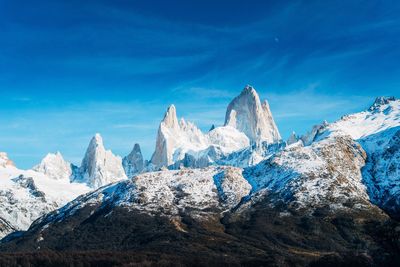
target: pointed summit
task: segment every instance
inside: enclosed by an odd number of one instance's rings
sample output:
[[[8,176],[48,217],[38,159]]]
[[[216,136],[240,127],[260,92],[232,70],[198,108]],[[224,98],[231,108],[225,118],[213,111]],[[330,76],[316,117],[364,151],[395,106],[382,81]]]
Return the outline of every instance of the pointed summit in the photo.
[[[68,182],[73,174],[73,170],[72,166],[69,162],[65,161],[61,153],[57,152],[56,154],[50,153],[45,156],[42,160],[40,164],[32,168],[36,171],[44,174],[53,179],[58,180],[68,180]]]
[[[174,105],[173,104],[169,106],[166,112],[162,121],[163,124],[168,128],[176,129],[179,128],[178,117],[177,119],[176,109]]]
[[[177,117],[176,113],[176,109],[174,105],[170,105],[167,110],[162,121],[161,122],[158,130],[156,143],[156,147],[151,159],[151,163],[155,166],[156,169],[163,166],[167,166],[172,163],[171,149],[172,149],[171,145],[171,141],[168,140],[179,134],[180,128]]]
[[[207,138],[205,136],[197,126],[190,122],[183,119],[183,117],[179,122],[177,118],[175,106],[171,105],[167,110],[162,121],[161,122],[158,131],[156,143],[156,147],[151,159],[151,163],[154,169],[159,169],[164,166],[170,166],[175,162],[184,158],[186,152],[190,150],[193,151],[207,148],[208,146]]]
[[[144,162],[141,150],[140,145],[136,143],[133,148],[133,149],[130,154],[123,158],[123,166],[126,174],[128,178],[131,178],[142,171],[144,167]]]
[[[79,180],[86,183],[93,188],[97,188],[107,184],[127,178],[125,174],[124,170],[122,166],[122,161],[120,157],[114,155],[110,150],[106,150],[104,147],[102,138],[100,134],[96,134],[91,140],[79,170],[80,176],[78,179]]]
[[[231,126],[244,133],[252,142],[257,143],[265,141],[269,143],[275,143],[281,139],[279,132],[274,121],[267,101],[263,101],[262,105],[260,99],[255,89],[248,84],[243,90],[240,95],[233,99],[231,103],[228,106],[225,121],[225,126]]]
[[[299,139],[299,138],[294,131],[293,131],[291,135],[289,137],[287,141],[287,145],[290,145],[296,143]]]

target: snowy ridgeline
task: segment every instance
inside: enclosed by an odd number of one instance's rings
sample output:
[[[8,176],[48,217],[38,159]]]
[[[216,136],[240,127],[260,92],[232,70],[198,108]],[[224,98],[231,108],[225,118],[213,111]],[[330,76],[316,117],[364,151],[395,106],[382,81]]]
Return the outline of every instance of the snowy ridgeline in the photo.
[[[211,166],[200,169],[165,170],[140,174],[133,179],[112,184],[85,195],[81,196],[58,211],[41,218],[36,224],[41,227],[47,227],[54,223],[74,215],[78,211],[88,206],[95,210],[104,207],[127,207],[151,214],[163,214],[179,221],[179,216],[184,213],[197,220],[203,220],[211,216],[219,216],[228,211],[242,212],[248,209],[258,202],[267,200],[272,205],[286,205],[289,212],[282,213],[282,217],[290,215],[290,210],[297,209],[313,214],[316,210],[322,207],[332,212],[339,210],[355,211],[372,209],[380,213],[377,206],[387,211],[398,212],[400,185],[399,176],[400,144],[400,101],[394,100],[367,111],[347,116],[332,124],[324,123],[310,132],[312,141],[305,146],[301,138],[291,144],[276,151],[257,164],[244,168],[221,166]]]
[[[219,214],[232,209],[241,210],[268,196],[271,201],[282,201],[291,207],[311,210],[323,205],[332,209],[371,208],[371,202],[387,210],[398,212],[400,200],[399,193],[400,101],[390,98],[378,98],[372,107],[366,111],[342,117],[339,121],[330,124],[326,122],[313,127],[309,133],[301,137],[293,134],[286,143],[282,141],[266,102],[262,103],[254,89],[248,86],[228,105],[225,126],[214,127],[207,133],[203,133],[193,124],[182,119],[178,121],[175,106],[169,107],[159,127],[156,149],[150,161],[144,161],[139,145],[135,145],[131,153],[122,159],[104,148],[102,137],[97,134],[91,141],[79,168],[65,161],[60,153],[47,155],[38,166],[29,171],[18,170],[4,153],[0,153],[0,180],[1,184],[0,227],[3,236],[16,230],[25,230],[33,220],[65,204],[80,195],[84,194],[57,212],[41,219],[51,221],[72,215],[75,211],[90,204],[107,202],[111,206],[128,206],[150,213],[161,212],[169,216],[176,216],[185,211],[195,218],[201,218],[214,213]]]

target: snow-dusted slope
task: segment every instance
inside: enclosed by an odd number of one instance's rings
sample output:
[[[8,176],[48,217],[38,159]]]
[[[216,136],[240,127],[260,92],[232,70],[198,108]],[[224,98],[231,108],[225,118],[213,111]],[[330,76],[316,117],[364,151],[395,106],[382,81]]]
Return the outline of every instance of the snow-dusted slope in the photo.
[[[30,170],[21,170],[12,165],[0,166],[0,238],[16,230],[26,230],[33,221],[39,217],[63,205],[72,200],[79,195],[87,192],[91,189],[82,184],[70,183],[69,179],[55,179],[38,172]]]
[[[197,221],[206,220],[210,217],[221,216],[228,211],[239,213],[250,208],[253,204],[268,198],[272,206],[283,202],[291,210],[296,209],[312,213],[319,208],[326,208],[335,213],[338,209],[349,211],[375,209],[370,203],[366,188],[362,182],[361,169],[365,162],[366,155],[360,146],[349,137],[337,136],[314,143],[310,146],[305,147],[298,143],[289,147],[255,166],[244,169],[232,167],[219,167],[215,166],[199,169],[166,170],[141,174],[132,179],[112,184],[85,195],[81,196],[56,212],[42,218],[36,225],[50,225],[71,218],[81,210],[88,208],[93,210],[85,216],[95,213],[105,207],[111,211],[116,207],[123,207],[153,215],[167,216],[173,220],[180,221],[182,216],[189,216]]]
[[[339,120],[326,126],[326,128],[320,135],[320,139],[327,135],[341,135],[346,134],[350,136],[355,140],[358,140],[396,126],[400,126],[400,101],[392,97],[387,98],[383,97],[379,97],[369,109],[365,111],[349,115],[344,116]]]
[[[231,126],[246,134],[246,135],[252,142],[257,143],[265,141],[269,143],[275,143],[281,139],[279,132],[274,121],[267,101],[261,102],[259,97],[254,88],[248,85],[244,89],[239,96],[232,100],[227,109],[225,123],[226,126]]]
[[[182,214],[190,215],[194,219],[202,220],[208,217],[228,210],[236,206],[240,201],[244,197],[250,193],[251,187],[241,174],[242,170],[238,168],[230,167],[209,167],[201,169],[168,170],[141,174],[130,180],[123,181],[106,186],[88,194],[81,196],[53,214],[43,218],[38,223],[46,222],[50,223],[62,220],[73,215],[78,210],[88,206],[96,206],[100,209],[106,205],[110,208],[115,206],[133,208],[149,214],[162,214],[171,217],[178,217]]]
[[[82,182],[93,188],[97,188],[110,183],[121,180],[127,179],[125,172],[122,165],[122,160],[119,156],[115,156],[111,151],[104,148],[103,141],[100,135],[96,134],[92,139],[87,149],[86,153],[79,170],[79,174],[75,177],[74,181],[78,182]]]
[[[324,124],[324,127],[320,127],[314,136],[314,142],[335,136],[349,136],[361,145],[367,154],[367,160],[366,165],[363,169],[363,182],[367,187],[369,195],[373,203],[389,211],[396,216],[400,216],[400,154],[399,150],[400,144],[399,136],[400,118],[400,100],[390,97],[379,97],[369,109],[365,111],[345,116],[333,123],[329,124]]]
[[[360,143],[368,153],[368,158],[367,163],[363,170],[364,181],[368,187],[369,194],[372,201],[383,208],[396,217],[400,218],[400,125],[363,138],[359,141]]]
[[[364,166],[366,157],[365,153],[361,147],[350,138],[345,136],[337,136],[328,138],[305,147],[297,143],[276,154],[267,160],[253,167],[247,168],[244,173],[245,178],[249,180],[254,192],[263,191],[273,195],[275,201],[283,201],[292,207],[306,209],[313,209],[317,207],[329,206],[333,210],[337,208],[346,209],[344,208],[369,207],[369,199],[366,188],[362,182],[361,168]]]
[[[73,168],[72,164],[64,160],[64,159],[60,152],[55,153],[57,154],[50,153],[45,156],[39,165],[33,167],[33,170],[44,174],[51,178],[58,180],[58,179],[62,180],[66,180],[68,181],[72,178],[73,174]]]

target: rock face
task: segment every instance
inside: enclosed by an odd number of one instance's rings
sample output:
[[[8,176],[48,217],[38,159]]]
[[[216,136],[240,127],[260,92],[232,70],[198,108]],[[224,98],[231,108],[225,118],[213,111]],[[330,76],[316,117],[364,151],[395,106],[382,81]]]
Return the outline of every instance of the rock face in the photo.
[[[327,121],[324,121],[320,124],[318,124],[313,126],[311,131],[304,135],[299,138],[302,140],[303,144],[307,146],[314,142],[319,135],[326,130],[326,129],[329,124]]]
[[[265,101],[261,104],[259,97],[254,88],[250,86],[246,86],[240,95],[233,99],[229,105],[226,112],[225,125],[233,127],[246,134],[251,142],[258,143],[265,141],[269,143],[274,143],[280,140],[281,137],[274,121],[267,101]]]
[[[400,219],[400,125],[367,137],[360,140],[361,145],[364,147],[368,154],[368,159],[366,165],[363,169],[363,175],[364,181],[367,186],[371,201],[382,208],[395,218]]]
[[[123,166],[126,174],[128,178],[132,178],[135,175],[141,172],[144,168],[144,161],[139,144],[135,144],[130,154],[123,158]]]
[[[361,169],[365,165],[366,155],[364,150],[348,136],[337,136],[325,139],[305,147],[301,146],[289,146],[284,150],[277,153],[267,160],[255,166],[245,170],[244,175],[253,187],[253,191],[264,191],[273,194],[276,202],[282,201],[288,204],[291,208],[313,210],[319,207],[330,206],[333,213],[338,209],[367,209],[371,207],[366,188],[362,181]]]
[[[40,172],[46,175],[51,178],[56,180],[60,179],[65,180],[73,180],[73,167],[70,162],[65,161],[63,157],[60,152],[55,153],[57,154],[48,153],[43,159],[40,164],[32,168],[36,171]]]
[[[324,139],[334,136],[349,136],[356,142],[360,144],[367,154],[367,159],[365,165],[362,170],[363,184],[365,184],[369,197],[372,202],[385,210],[394,217],[400,218],[400,186],[399,171],[400,156],[399,152],[400,100],[393,97],[378,97],[373,104],[368,110],[361,112],[344,116],[339,120],[330,124],[324,122],[324,127],[319,127],[318,131],[312,131],[316,133],[313,138],[313,142],[319,142]]]
[[[299,137],[297,136],[295,132],[292,132],[292,133],[289,137],[287,141],[287,145],[291,145],[299,141]]]
[[[252,189],[251,185],[243,177],[242,173],[242,169],[238,168],[227,168],[222,172],[214,176],[214,182],[217,188],[221,202],[229,208],[236,207],[242,200],[244,198],[249,195]]]
[[[125,172],[122,165],[122,159],[119,157],[114,155],[111,151],[104,148],[103,141],[100,135],[96,134],[92,139],[87,149],[86,153],[79,170],[79,176],[73,181],[80,182],[84,182],[89,186],[93,188],[97,188],[107,184],[125,179],[127,179]]]
[[[174,105],[171,105],[167,110],[162,121],[161,122],[158,131],[155,151],[152,157],[151,162],[155,167],[157,169],[163,166],[170,166],[175,162],[183,158],[186,152],[192,150],[196,151],[206,149],[208,145],[208,143],[203,133],[193,124],[182,119],[179,124],[176,113],[176,109]]]

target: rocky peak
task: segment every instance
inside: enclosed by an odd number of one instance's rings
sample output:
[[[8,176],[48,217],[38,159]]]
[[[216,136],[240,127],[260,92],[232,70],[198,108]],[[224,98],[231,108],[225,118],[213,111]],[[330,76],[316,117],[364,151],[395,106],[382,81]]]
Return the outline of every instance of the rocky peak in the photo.
[[[311,131],[304,135],[300,138],[305,146],[311,145],[317,138],[320,134],[324,132],[329,125],[329,123],[325,120],[320,124],[314,125]]]
[[[299,138],[294,131],[293,131],[291,135],[289,137],[287,141],[287,145],[290,145],[296,143],[299,139]]]
[[[233,99],[228,106],[225,119],[225,126],[231,126],[246,134],[251,141],[255,143],[260,143],[264,141],[271,143],[275,143],[281,139],[279,132],[274,121],[267,101],[261,102],[256,90],[248,84],[243,90],[240,95]]]
[[[0,152],[0,167],[4,167],[11,166],[15,167],[15,165],[8,157],[7,153],[3,152]]]
[[[123,166],[126,174],[128,178],[131,178],[142,171],[144,167],[144,162],[141,150],[140,145],[136,143],[133,148],[130,154],[123,158]]]
[[[100,134],[96,134],[91,140],[79,170],[79,177],[76,179],[87,184],[93,188],[97,188],[107,184],[127,178],[124,170],[122,166],[122,159],[119,157],[114,155],[110,150],[106,150],[103,144],[103,140]]]
[[[55,180],[60,180],[64,179],[69,180],[71,177],[73,173],[72,166],[69,162],[65,161],[63,157],[60,152],[54,153],[56,154],[51,153],[47,154],[42,160],[40,164],[32,168],[36,171],[40,172]]]
[[[398,100],[393,96],[388,97],[382,96],[378,97],[377,97],[374,102],[368,110],[371,111],[373,111],[379,109],[381,106],[389,104],[389,103]]]
[[[177,129],[179,128],[179,124],[176,112],[176,109],[174,105],[173,104],[169,106],[166,112],[162,121],[162,123],[165,127],[173,129]]]

